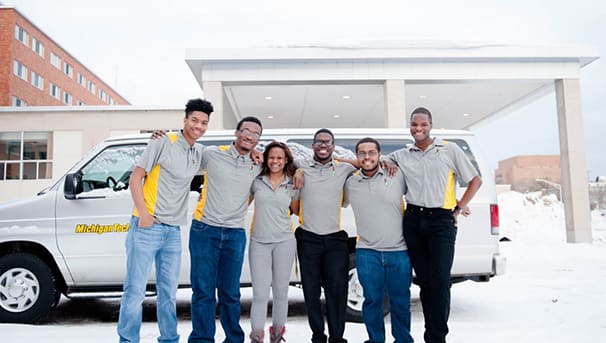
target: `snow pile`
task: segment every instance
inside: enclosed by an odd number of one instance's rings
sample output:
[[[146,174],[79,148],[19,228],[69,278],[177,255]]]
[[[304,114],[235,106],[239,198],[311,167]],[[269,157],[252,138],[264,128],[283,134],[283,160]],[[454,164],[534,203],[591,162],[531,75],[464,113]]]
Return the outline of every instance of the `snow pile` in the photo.
[[[566,243],[566,234],[564,210],[563,204],[552,194],[545,195],[540,192],[522,193],[512,191],[499,194],[500,229],[501,237],[520,242],[531,243]],[[606,210],[596,210],[591,213],[593,242],[606,243]]]

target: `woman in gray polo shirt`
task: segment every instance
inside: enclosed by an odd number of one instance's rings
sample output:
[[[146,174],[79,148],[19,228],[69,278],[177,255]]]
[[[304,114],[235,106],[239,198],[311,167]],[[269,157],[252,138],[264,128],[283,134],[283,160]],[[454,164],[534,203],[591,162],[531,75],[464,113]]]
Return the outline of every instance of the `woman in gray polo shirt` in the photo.
[[[250,336],[251,342],[263,342],[265,324],[270,286],[272,287],[273,302],[272,311],[272,325],[270,329],[270,343],[280,342],[283,338],[288,310],[288,291],[290,276],[294,262],[296,246],[291,219],[291,210],[298,213],[298,204],[299,192],[293,189],[292,178],[295,168],[292,155],[286,144],[274,141],[267,145],[264,152],[264,160],[261,174],[254,180],[251,190],[251,196],[255,201],[253,222],[251,226],[251,236],[249,250],[250,267],[253,290],[253,300],[251,308],[251,331]]]

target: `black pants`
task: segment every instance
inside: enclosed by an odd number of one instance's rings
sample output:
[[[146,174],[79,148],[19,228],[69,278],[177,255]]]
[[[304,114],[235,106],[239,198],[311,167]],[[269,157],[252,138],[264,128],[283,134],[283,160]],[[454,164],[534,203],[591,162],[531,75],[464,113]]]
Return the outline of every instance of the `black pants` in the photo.
[[[335,343],[347,342],[343,337],[345,326],[345,317],[347,297],[349,257],[347,243],[347,232],[341,231],[327,235],[318,235],[298,227],[295,233],[297,244],[297,252],[300,265],[303,290],[309,324],[312,331],[312,343],[327,343],[327,337],[324,332],[324,319],[321,301],[321,288],[324,288],[326,302],[328,330],[329,336],[328,342]]]
[[[448,320],[450,308],[451,268],[453,262],[457,229],[455,225],[452,211],[441,209],[424,208],[408,204],[404,218],[404,234],[408,247],[408,251],[420,288],[420,297],[422,305],[425,323],[425,331],[424,336],[425,342],[432,343],[438,342],[442,343],[446,342],[445,338],[448,332]]]

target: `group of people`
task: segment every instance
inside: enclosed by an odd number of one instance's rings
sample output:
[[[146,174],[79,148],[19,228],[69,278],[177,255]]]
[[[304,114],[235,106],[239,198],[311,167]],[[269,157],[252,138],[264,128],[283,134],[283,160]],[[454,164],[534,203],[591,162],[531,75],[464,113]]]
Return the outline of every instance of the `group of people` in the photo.
[[[386,293],[389,299],[392,332],[395,342],[413,342],[410,332],[410,287],[413,267],[421,290],[426,342],[445,342],[450,304],[450,271],[454,255],[457,215],[470,215],[468,203],[481,185],[481,179],[459,146],[430,136],[432,117],[426,108],[415,109],[410,118],[410,132],[416,142],[381,159],[381,144],[369,136],[356,144],[356,161],[333,159],[335,140],[331,130],[321,129],[315,133],[312,144],[313,158],[295,160],[286,144],[274,141],[268,144],[261,156],[255,149],[262,132],[262,122],[255,117],[244,117],[237,123],[234,142],[227,146],[202,146],[194,142],[206,132],[213,107],[207,100],[193,99],[186,104],[183,130],[151,140],[131,175],[130,187],[135,206],[126,240],[127,270],[118,324],[119,342],[139,342],[143,299],[152,264],[156,265],[157,315],[161,342],[177,342],[176,293],[180,268],[181,246],[179,223],[184,222],[191,179],[196,175],[204,174],[204,185],[192,219],[189,244],[192,292],[191,311],[192,329],[187,342],[214,342],[217,295],[219,319],[226,336],[224,342],[244,342],[245,334],[240,325],[240,277],[246,243],[244,220],[250,201],[255,201],[249,248],[250,267],[253,289],[249,340],[254,343],[264,342],[268,300],[271,287],[273,303],[269,343],[283,342],[288,309],[288,288],[296,253],[301,268],[301,279],[312,342],[348,342],[344,337],[349,261],[348,236],[339,226],[341,207],[351,204],[357,225],[356,265],[364,293],[363,316],[370,342],[385,342],[383,302]],[[455,199],[454,179],[469,183],[461,199]],[[326,303],[327,336],[321,298],[323,289]],[[294,230],[290,214],[298,214],[299,226]]]

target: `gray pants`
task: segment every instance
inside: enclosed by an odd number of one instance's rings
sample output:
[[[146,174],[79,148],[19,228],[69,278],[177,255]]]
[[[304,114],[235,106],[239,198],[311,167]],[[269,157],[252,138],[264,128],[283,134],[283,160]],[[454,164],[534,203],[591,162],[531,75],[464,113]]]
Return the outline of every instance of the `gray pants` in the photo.
[[[272,298],[273,302],[272,311],[272,323],[274,328],[278,329],[285,325],[288,312],[288,291],[290,276],[294,262],[296,247],[296,242],[294,237],[285,241],[274,243],[262,243],[251,240],[249,248],[249,256],[251,276],[253,291],[253,298],[250,315],[252,332],[263,332],[267,314],[270,286],[272,290]]]

